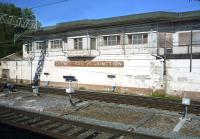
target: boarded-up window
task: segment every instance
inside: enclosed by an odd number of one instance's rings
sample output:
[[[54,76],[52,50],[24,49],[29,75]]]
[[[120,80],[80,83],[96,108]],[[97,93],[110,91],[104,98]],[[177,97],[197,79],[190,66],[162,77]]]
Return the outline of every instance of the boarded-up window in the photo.
[[[193,44],[193,46],[200,46],[200,31],[196,32],[193,32],[192,40]]]
[[[181,32],[183,33],[179,33],[179,45],[182,46],[190,45],[191,43],[191,32]],[[192,35],[192,42],[193,46],[200,46],[200,31],[196,32],[193,32]]]
[[[173,33],[159,33],[159,46],[162,48],[164,48],[166,44],[166,48],[172,48],[173,46],[173,35],[172,37]]]
[[[182,32],[184,33],[179,33],[179,46],[183,46],[190,45],[191,41],[191,32]]]
[[[7,79],[9,79],[9,69],[2,69],[2,78]]]

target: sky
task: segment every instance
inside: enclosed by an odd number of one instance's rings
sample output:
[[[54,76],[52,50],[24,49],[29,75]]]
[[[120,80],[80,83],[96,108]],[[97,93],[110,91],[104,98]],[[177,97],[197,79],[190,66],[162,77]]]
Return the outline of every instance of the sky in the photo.
[[[41,22],[43,27],[50,26],[54,25],[58,23],[86,19],[96,19],[112,17],[119,16],[149,12],[160,11],[180,12],[189,11],[200,10],[200,2],[188,0],[0,0],[0,2],[7,3],[14,3],[17,7],[26,8],[31,8],[37,17],[37,19]],[[57,4],[48,4],[54,2]]]

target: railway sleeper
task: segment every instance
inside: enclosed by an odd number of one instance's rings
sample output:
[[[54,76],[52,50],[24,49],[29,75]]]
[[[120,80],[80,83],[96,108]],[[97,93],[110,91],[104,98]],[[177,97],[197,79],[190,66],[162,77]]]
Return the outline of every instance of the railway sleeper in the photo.
[[[86,130],[88,131],[82,133],[75,137],[78,139],[88,139],[96,137],[99,133],[91,129],[90,130]]]
[[[31,119],[25,122],[24,124],[31,126],[33,125],[41,122],[45,120],[40,118],[41,117],[37,117],[32,119]]]
[[[71,136],[75,137],[89,130],[85,128],[84,128],[82,129],[81,130],[77,132],[72,134]]]
[[[114,135],[110,133],[103,132],[99,134],[96,134],[98,135],[93,138],[94,139],[103,139],[101,138],[105,139],[109,139],[114,136]]]
[[[15,122],[19,123],[23,123],[28,120],[32,119],[32,117],[26,116],[23,117],[19,119],[15,120]]]
[[[51,124],[41,128],[44,130],[48,130],[52,128],[54,128],[61,125],[61,123],[55,122]]]
[[[1,119],[5,119],[13,116],[17,114],[13,112],[9,112],[7,113],[6,113],[2,115],[0,115],[0,117]]]
[[[42,119],[40,123],[40,121],[36,123],[30,125],[33,127],[41,127],[39,126],[44,125],[50,122],[50,120],[44,119],[43,121]]]
[[[23,117],[21,116],[25,116],[22,114],[17,114],[11,117],[5,118],[7,120],[12,120],[10,121]]]
[[[55,131],[55,129],[57,129],[63,125],[64,124],[60,123],[52,127],[46,129],[46,130],[51,131]]]
[[[84,128],[77,126],[73,126],[73,128],[64,134],[71,136],[76,133],[82,130]]]
[[[64,134],[71,130],[73,127],[71,125],[67,125],[67,127],[65,124],[64,128],[57,131],[59,133]]]
[[[49,126],[55,123],[54,121],[49,120],[48,122],[42,123],[35,126],[35,127],[40,128],[44,128]]]

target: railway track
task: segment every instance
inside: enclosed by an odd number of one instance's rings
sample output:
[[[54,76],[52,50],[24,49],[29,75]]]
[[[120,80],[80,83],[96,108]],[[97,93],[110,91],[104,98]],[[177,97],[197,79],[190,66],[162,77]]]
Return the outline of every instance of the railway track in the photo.
[[[172,111],[177,111],[182,112],[183,110],[183,106],[181,100],[175,99],[163,98],[147,97],[143,96],[127,95],[111,93],[106,93],[91,91],[76,91],[72,96],[82,100],[96,100],[104,102],[112,103],[123,104],[138,106],[146,107]],[[40,91],[42,93],[51,93],[61,95],[66,95],[65,90],[66,89],[48,88],[42,88],[41,86]],[[189,113],[194,113],[192,114],[200,115],[200,102],[198,101],[191,101],[191,104],[188,109]],[[17,86],[18,89],[27,90],[31,91],[33,90],[29,87],[21,86]]]
[[[134,133],[134,131],[124,131],[116,129],[109,128],[101,126],[94,125],[82,123],[74,121],[67,120],[61,117],[53,117],[48,115],[44,115],[44,114],[21,110],[3,106],[0,106],[0,123],[6,124],[20,128],[32,131],[41,134],[46,135],[50,137],[64,139],[75,139],[73,138],[82,139],[127,139],[131,138],[150,139],[160,139],[160,137],[153,136],[149,136],[142,134]]]

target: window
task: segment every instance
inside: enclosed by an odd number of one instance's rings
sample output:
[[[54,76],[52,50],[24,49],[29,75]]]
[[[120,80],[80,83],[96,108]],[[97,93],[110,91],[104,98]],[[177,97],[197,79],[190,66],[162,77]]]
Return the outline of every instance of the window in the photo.
[[[128,44],[146,44],[148,41],[148,34],[146,33],[144,34],[134,34],[128,35]]]
[[[191,32],[181,32],[183,33],[179,33],[179,45],[182,46],[186,46],[191,44]],[[192,32],[192,42],[194,46],[199,46],[200,42],[200,32],[199,31],[197,32]]]
[[[74,49],[81,50],[83,45],[83,43],[82,38],[75,38],[74,41]]]
[[[10,70],[8,69],[2,69],[2,78],[9,79],[10,75],[9,77],[10,73]]]
[[[32,44],[30,43],[26,44],[25,45],[25,50],[28,54],[31,50],[32,52]]]
[[[120,45],[120,36],[106,36],[104,37],[103,38],[104,42],[104,46],[118,45]]]
[[[44,41],[39,41],[41,42],[35,42],[36,45],[36,49],[43,49],[46,45]]]
[[[160,48],[166,48],[164,47],[168,48],[172,48],[173,46],[173,33],[166,33],[160,32],[158,38],[159,36],[159,39],[158,44]]]
[[[62,48],[63,46],[63,44],[62,40],[54,40],[50,41],[51,48],[53,49]]]

